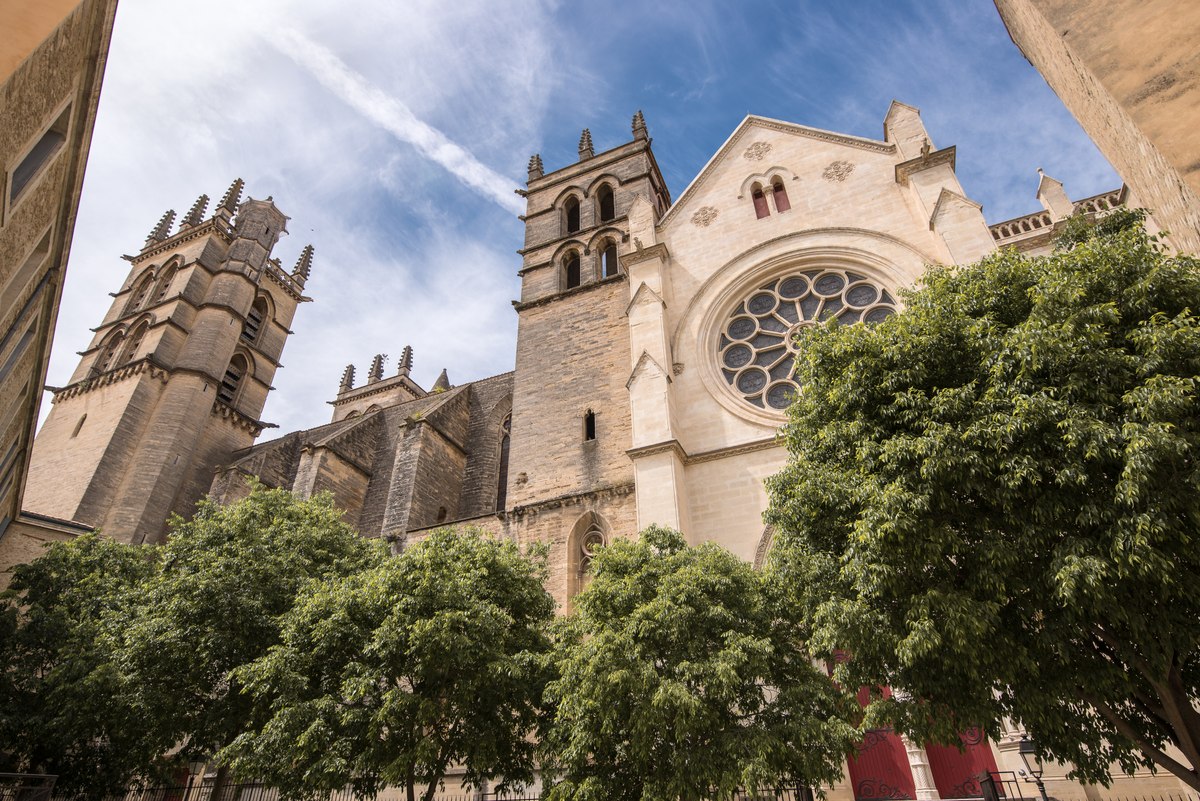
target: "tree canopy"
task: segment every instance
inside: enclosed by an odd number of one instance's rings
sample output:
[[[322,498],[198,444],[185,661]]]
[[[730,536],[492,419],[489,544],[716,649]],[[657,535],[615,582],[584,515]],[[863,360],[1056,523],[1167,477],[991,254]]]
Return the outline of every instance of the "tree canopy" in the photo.
[[[509,787],[533,781],[534,735],[539,727],[548,641],[546,628],[554,614],[554,602],[544,589],[545,556],[527,557],[510,542],[502,542],[479,530],[456,531],[443,529],[368,570],[311,587],[287,619],[281,642],[256,661],[234,672],[233,678],[257,700],[262,722],[239,737],[223,754],[239,772],[263,777],[289,798],[317,798],[348,786],[363,798],[390,784],[407,788],[409,801],[431,799],[452,765],[462,766],[464,785],[478,787],[485,780],[501,777]]]
[[[128,612],[138,599],[135,588],[156,569],[154,549],[124,546],[90,533],[68,542],[52,544],[38,561],[15,567],[10,587],[0,599],[0,770],[11,772],[48,772],[58,775],[58,789],[68,791],[116,789],[155,757],[139,749],[137,716],[131,707],[112,702],[126,693],[126,677],[114,664],[114,642],[102,622],[110,615]]]
[[[100,796],[134,782],[163,780],[170,769],[192,759],[207,760],[248,726],[253,706],[232,672],[279,643],[281,624],[302,592],[321,579],[359,572],[381,561],[385,551],[348,528],[327,496],[300,501],[288,492],[255,487],[249,497],[227,507],[204,501],[192,521],[173,520],[167,545],[151,548],[124,545],[94,534],[52,546],[36,561],[17,568],[0,619],[0,755],[10,767],[58,774],[58,788]]]
[[[690,548],[678,532],[651,527],[636,541],[618,540],[595,555],[591,584],[575,598],[576,612],[563,621],[554,658],[557,675],[547,692],[556,713],[543,746],[552,801],[690,801],[727,796],[738,788],[759,789],[831,783],[839,778],[857,731],[847,722],[858,709],[812,662],[804,643],[808,635],[762,573],[713,543]]]
[[[191,520],[173,519],[167,543],[161,547],[161,568],[139,586],[140,601],[124,620],[116,621],[121,631],[119,666],[129,676],[135,704],[148,713],[143,730],[148,743],[162,754],[177,748],[179,757],[207,759],[234,739],[249,723],[252,706],[233,670],[257,659],[280,640],[283,621],[303,591],[323,579],[354,574],[382,561],[385,552],[379,544],[364,539],[342,521],[341,513],[326,494],[302,501],[287,491],[256,486],[248,497],[227,507],[204,500]]]
[[[1027,258],[1008,250],[961,269],[932,269],[905,299],[906,310],[876,326],[820,327],[808,334],[797,363],[801,389],[786,428],[789,465],[769,482],[769,519],[778,529],[773,559],[812,634],[810,645],[818,655],[849,651],[836,676],[847,686],[892,686],[905,691],[873,702],[867,715],[878,724],[892,723],[916,738],[954,743],[957,729],[981,724],[994,736],[1004,715],[1024,726],[1045,755],[1074,765],[1078,778],[1107,782],[1112,762],[1129,772],[1141,765],[1165,768],[1200,789],[1200,617],[1198,525],[1200,521],[1200,273],[1195,259],[1166,254],[1132,215],[1097,232],[1073,225],[1072,236],[1049,258]]]

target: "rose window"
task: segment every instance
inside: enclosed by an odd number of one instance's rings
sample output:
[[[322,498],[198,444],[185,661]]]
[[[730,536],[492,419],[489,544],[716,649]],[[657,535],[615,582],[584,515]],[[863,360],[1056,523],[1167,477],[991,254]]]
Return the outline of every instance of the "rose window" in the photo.
[[[795,359],[799,338],[805,329],[832,318],[843,324],[878,322],[896,313],[897,303],[886,290],[862,275],[839,269],[814,269],[786,275],[761,286],[731,312],[719,340],[719,361],[721,374],[738,395],[759,408],[787,409],[798,386],[794,377]]]

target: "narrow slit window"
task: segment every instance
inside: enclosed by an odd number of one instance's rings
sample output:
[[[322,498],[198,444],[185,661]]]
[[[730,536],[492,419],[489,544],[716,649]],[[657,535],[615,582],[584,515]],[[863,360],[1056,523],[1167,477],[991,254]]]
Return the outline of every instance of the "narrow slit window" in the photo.
[[[567,200],[565,207],[565,225],[567,233],[573,233],[577,232],[581,229],[580,206],[578,199],[572,197]]]
[[[446,507],[439,507],[437,514],[436,521],[437,524],[442,524],[447,520],[448,516],[448,512]]]
[[[590,409],[585,413],[584,420],[584,437],[585,441],[592,441],[596,440],[596,414]]]
[[[68,105],[46,132],[42,135],[29,152],[14,169],[11,174],[9,190],[9,204],[14,204],[24,191],[47,166],[63,147],[66,141],[70,117],[71,107]]]
[[[603,185],[598,192],[599,217],[602,222],[607,222],[615,219],[615,199],[612,189],[607,185]]]
[[[764,192],[760,184],[755,184],[752,190],[752,198],[756,216],[759,219],[769,216],[769,210]]]
[[[76,438],[80,432],[87,418],[87,413],[81,416],[73,430],[70,438]]]
[[[785,188],[781,179],[775,178],[772,185],[776,210],[780,213],[790,209],[790,203]]]
[[[614,276],[619,273],[619,265],[616,245],[610,242],[604,249],[602,254],[603,268],[603,274],[606,278]]]
[[[575,253],[567,257],[565,264],[565,285],[567,289],[578,287],[581,283],[581,265],[579,256]]]

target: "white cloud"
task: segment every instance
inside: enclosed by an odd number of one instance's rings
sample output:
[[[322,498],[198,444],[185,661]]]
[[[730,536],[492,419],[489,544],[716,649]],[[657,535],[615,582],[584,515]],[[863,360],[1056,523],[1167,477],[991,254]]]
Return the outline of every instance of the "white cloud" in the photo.
[[[514,214],[520,214],[525,208],[513,192],[514,181],[501,175],[479,162],[472,154],[439,131],[416,117],[402,101],[386,94],[349,68],[331,51],[291,28],[282,28],[269,42],[291,58],[314,77],[327,89],[357,111],[401,140],[414,146],[426,157],[443,167],[456,178]]]

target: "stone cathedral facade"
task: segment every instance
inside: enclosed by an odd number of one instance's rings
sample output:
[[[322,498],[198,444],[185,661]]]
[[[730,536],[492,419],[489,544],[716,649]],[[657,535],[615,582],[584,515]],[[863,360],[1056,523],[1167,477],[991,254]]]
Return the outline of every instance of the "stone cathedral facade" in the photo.
[[[791,375],[796,332],[832,316],[845,323],[880,321],[898,310],[898,290],[914,283],[928,264],[966,264],[1001,246],[1047,251],[1056,223],[1077,211],[1102,212],[1125,201],[1123,189],[1073,203],[1056,180],[1042,174],[1036,191],[1042,210],[990,227],[955,175],[955,147],[936,147],[916,109],[896,101],[884,117],[882,139],[860,138],[749,115],[674,203],[656,163],[645,121],[634,116],[630,141],[598,153],[585,130],[576,163],[546,172],[539,156],[531,158],[526,187],[515,371],[454,387],[445,373],[427,390],[411,380],[413,354],[407,348],[389,375],[378,355],[360,382],[351,366],[342,375],[329,424],[255,444],[268,391],[313,263],[310,248],[289,271],[271,253],[288,220],[271,200],[242,199],[238,181],[208,217],[203,196],[176,227],[169,212],[146,240],[69,384],[55,390],[54,407],[36,442],[25,506],[38,514],[103,528],[110,536],[133,542],[158,542],[169,513],[187,514],[206,492],[227,503],[247,493],[250,476],[304,496],[327,490],[363,536],[388,538],[398,547],[441,525],[475,524],[520,542],[550,544],[550,591],[565,611],[584,581],[593,549],[655,523],[680,528],[691,542],[716,541],[749,562],[761,563],[771,543],[760,517],[767,503],[763,482],[786,462],[775,436],[795,387]],[[882,731],[867,740],[835,794],[842,799],[963,798],[980,794],[974,778],[985,768],[1016,769],[1015,737],[997,744],[964,733],[965,750],[917,745]],[[1058,796],[1084,798],[1085,789],[1063,780]]]

